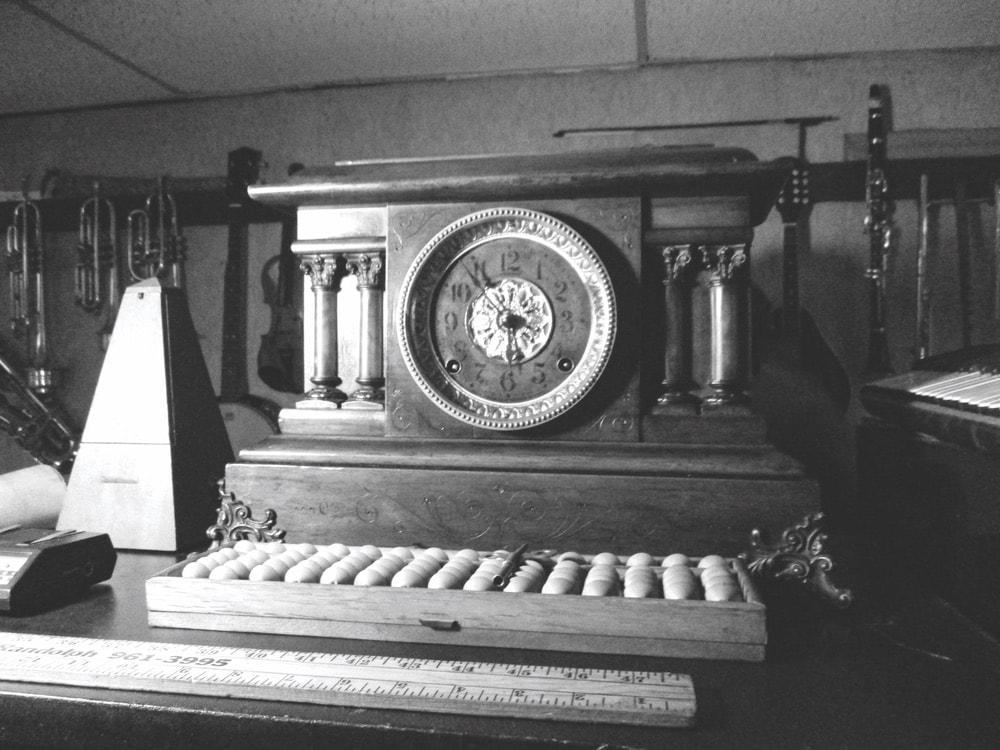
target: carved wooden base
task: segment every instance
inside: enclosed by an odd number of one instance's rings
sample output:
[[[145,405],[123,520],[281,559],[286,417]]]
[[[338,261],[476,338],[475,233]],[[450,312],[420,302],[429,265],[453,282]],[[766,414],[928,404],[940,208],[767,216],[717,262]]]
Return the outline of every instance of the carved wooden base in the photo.
[[[674,446],[605,444],[589,446],[499,440],[473,452],[466,441],[296,437],[281,434],[241,454],[241,462],[227,466],[226,486],[252,507],[276,509],[285,527],[294,531],[296,541],[366,543],[382,545],[415,544],[490,549],[528,542],[532,548],[585,549],[627,553],[654,548],[688,553],[734,555],[746,549],[746,531],[757,526],[778,527],[818,508],[818,488],[794,461],[772,449],[716,445]]]

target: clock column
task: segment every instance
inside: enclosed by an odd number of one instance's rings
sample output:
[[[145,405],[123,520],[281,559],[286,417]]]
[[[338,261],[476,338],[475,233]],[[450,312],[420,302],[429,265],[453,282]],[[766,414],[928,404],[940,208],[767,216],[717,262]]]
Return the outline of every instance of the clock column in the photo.
[[[384,409],[385,403],[383,353],[383,324],[384,266],[384,254],[377,252],[347,254],[346,258],[347,270],[356,277],[360,301],[360,320],[357,388],[351,395],[343,408],[374,409]]]
[[[703,263],[709,274],[710,360],[710,379],[708,384],[713,393],[704,400],[705,406],[740,405],[748,402],[745,383],[747,354],[746,350],[748,326],[746,297],[747,293],[747,245],[710,245],[702,248]]]
[[[301,268],[310,279],[314,303],[314,351],[313,374],[310,378],[313,388],[306,394],[307,400],[296,404],[300,408],[314,408],[322,406],[337,408],[347,399],[346,394],[338,388],[343,380],[339,377],[338,346],[337,301],[345,268],[339,254],[317,254],[301,257]]]
[[[664,377],[662,381],[662,391],[657,400],[656,411],[665,411],[680,408],[687,410],[696,409],[699,399],[689,391],[693,388],[691,345],[692,347],[691,284],[692,244],[666,246],[662,248],[664,298]]]

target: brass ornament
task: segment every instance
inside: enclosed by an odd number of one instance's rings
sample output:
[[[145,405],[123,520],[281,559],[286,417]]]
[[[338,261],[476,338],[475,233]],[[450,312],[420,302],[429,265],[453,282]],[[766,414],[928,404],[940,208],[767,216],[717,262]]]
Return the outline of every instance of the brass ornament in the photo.
[[[841,609],[850,606],[854,599],[852,590],[835,586],[828,576],[835,563],[825,548],[828,536],[823,530],[824,515],[820,512],[806,516],[797,524],[786,529],[782,535],[782,542],[774,545],[768,543],[763,532],[755,528],[751,535],[753,552],[738,555],[752,575],[765,581],[796,583],[807,588],[822,600]]]
[[[282,541],[286,535],[286,531],[275,527],[277,515],[273,509],[266,509],[264,519],[259,521],[252,518],[252,511],[250,507],[237,500],[234,493],[226,491],[224,478],[218,482],[220,505],[216,523],[205,531],[211,543],[208,549],[215,549],[228,542],[250,539],[260,542]]]

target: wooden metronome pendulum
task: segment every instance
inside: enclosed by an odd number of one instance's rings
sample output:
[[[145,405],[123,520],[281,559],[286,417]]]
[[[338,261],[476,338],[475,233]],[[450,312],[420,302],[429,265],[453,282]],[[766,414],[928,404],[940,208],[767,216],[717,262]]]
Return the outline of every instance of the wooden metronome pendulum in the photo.
[[[182,551],[194,548],[205,541],[205,529],[214,522],[218,503],[217,484],[233,454],[205,361],[199,345],[184,292],[176,287],[163,286],[155,276],[126,288],[103,365],[59,519],[58,528],[108,532],[116,548],[158,551]]]

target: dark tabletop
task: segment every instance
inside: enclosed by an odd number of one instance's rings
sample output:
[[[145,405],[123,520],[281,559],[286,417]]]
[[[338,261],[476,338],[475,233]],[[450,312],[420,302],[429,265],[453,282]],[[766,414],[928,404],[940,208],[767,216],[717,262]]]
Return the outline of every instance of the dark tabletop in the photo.
[[[77,601],[35,616],[0,617],[0,632],[17,632],[344,653],[361,653],[681,672],[693,676],[698,704],[698,722],[691,728],[620,727],[552,721],[462,717],[409,711],[328,707],[303,704],[0,682],[0,747],[159,748],[415,748],[430,747],[465,748],[537,747],[604,748],[994,748],[1000,739],[1000,646],[940,599],[923,595],[918,585],[880,585],[857,591],[855,605],[841,612],[794,598],[769,600],[769,647],[764,663],[591,655],[474,648],[443,649],[423,645],[155,628],[147,626],[143,583],[178,559],[173,555],[120,552],[114,576]]]

